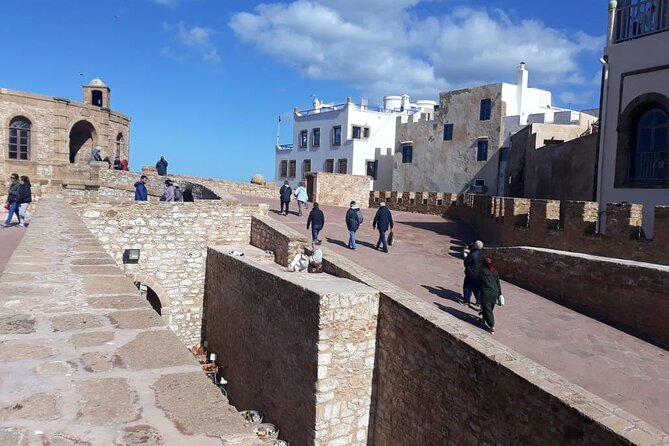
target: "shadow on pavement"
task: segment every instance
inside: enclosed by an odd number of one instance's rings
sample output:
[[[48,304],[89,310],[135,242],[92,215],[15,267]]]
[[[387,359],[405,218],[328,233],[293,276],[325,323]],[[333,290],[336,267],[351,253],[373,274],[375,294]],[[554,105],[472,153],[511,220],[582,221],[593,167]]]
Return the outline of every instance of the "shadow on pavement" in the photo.
[[[398,223],[436,233],[440,235],[445,235],[450,237],[453,239],[452,243],[460,242],[460,244],[465,245],[463,240],[476,239],[477,233],[464,223],[445,220],[442,222],[403,221],[398,220],[395,222]]]
[[[454,302],[458,303],[462,303],[461,294],[449,289],[446,289],[442,287],[433,287],[429,285],[420,285],[424,288],[429,292],[443,299],[448,299]]]
[[[434,304],[441,310],[461,320],[479,328],[484,328],[483,323],[480,318],[472,314],[453,308],[437,303]]]

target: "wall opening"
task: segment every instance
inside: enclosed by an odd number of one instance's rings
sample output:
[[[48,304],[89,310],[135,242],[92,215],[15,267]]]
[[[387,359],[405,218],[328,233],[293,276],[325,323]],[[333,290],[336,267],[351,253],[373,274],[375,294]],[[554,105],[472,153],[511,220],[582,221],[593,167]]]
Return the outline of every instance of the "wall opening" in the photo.
[[[157,314],[162,316],[162,304],[156,292],[152,288],[141,282],[135,282],[135,284],[138,288],[142,297],[146,299],[150,304],[154,310]]]
[[[101,107],[103,106],[103,95],[102,91],[98,90],[93,90],[92,93],[92,105],[93,105]]]
[[[87,164],[90,159],[90,153],[96,141],[96,134],[95,129],[91,123],[87,121],[79,121],[71,128],[69,136],[69,159],[70,163]]]

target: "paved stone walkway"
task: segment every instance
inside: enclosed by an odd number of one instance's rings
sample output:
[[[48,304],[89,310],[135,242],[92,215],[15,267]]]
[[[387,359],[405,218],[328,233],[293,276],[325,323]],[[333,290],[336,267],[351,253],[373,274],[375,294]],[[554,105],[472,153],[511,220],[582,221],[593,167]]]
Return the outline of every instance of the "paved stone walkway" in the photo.
[[[22,239],[23,235],[26,231],[26,227],[19,227],[15,225],[8,228],[4,228],[0,227],[0,274],[4,269],[12,254]]]
[[[43,199],[38,206],[31,224],[0,278],[0,445],[201,445],[255,445],[260,443],[219,390],[205,377],[195,359],[139,294],[137,289],[63,200]],[[2,233],[20,238],[22,230],[11,228]]]
[[[504,344],[554,371],[574,383],[622,408],[669,433],[669,353],[664,350],[504,281],[501,285],[508,304],[495,310],[496,328],[495,338]],[[463,273],[461,252],[464,241],[474,240],[476,236],[465,224],[435,216],[394,212],[396,243],[387,254],[373,249],[379,234],[371,228],[375,209],[364,210],[365,221],[358,233],[358,248],[354,251],[347,248],[348,232],[344,223],[346,208],[325,206],[326,225],[320,236],[326,249],[335,250],[382,277],[440,308],[452,316],[480,327],[476,311],[460,303]],[[306,216],[289,215],[285,217],[276,213],[279,202],[244,196],[237,196],[243,202],[267,202],[271,205],[270,216],[306,234]],[[587,283],[582,288],[587,293]]]

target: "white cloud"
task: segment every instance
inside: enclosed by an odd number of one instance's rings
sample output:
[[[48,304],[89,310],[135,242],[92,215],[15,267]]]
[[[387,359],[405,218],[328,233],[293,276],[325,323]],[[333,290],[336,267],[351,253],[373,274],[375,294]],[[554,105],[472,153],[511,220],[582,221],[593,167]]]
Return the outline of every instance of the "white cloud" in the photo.
[[[203,60],[213,63],[221,62],[218,53],[218,49],[212,40],[213,30],[198,26],[194,26],[190,28],[186,27],[183,22],[179,22],[176,26],[165,24],[163,26],[165,30],[176,33],[176,39],[181,45],[189,48],[195,51],[202,56]],[[172,53],[175,51],[170,49]]]
[[[465,7],[455,8],[446,15],[419,17],[411,11],[421,0],[299,0],[288,3],[260,4],[254,10],[235,14],[229,24],[237,37],[276,59],[295,68],[305,76],[318,79],[334,79],[354,84],[362,93],[377,96],[406,93],[413,96],[434,97],[438,91],[464,86],[512,80],[515,67],[523,60],[531,73],[531,83],[591,85],[590,75],[584,76],[578,62],[580,55],[602,49],[604,42],[603,36],[591,36],[581,32],[571,35],[551,28],[537,20],[513,20],[501,10]]]

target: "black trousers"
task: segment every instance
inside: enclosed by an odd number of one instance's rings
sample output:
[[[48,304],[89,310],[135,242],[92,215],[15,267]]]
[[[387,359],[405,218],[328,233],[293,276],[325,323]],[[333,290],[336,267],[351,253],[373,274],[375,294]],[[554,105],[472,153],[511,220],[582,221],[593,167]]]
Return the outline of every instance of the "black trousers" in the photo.
[[[284,206],[285,208],[285,213],[288,214],[289,212],[289,206],[290,202],[288,201],[281,201],[281,212],[284,212]]]

